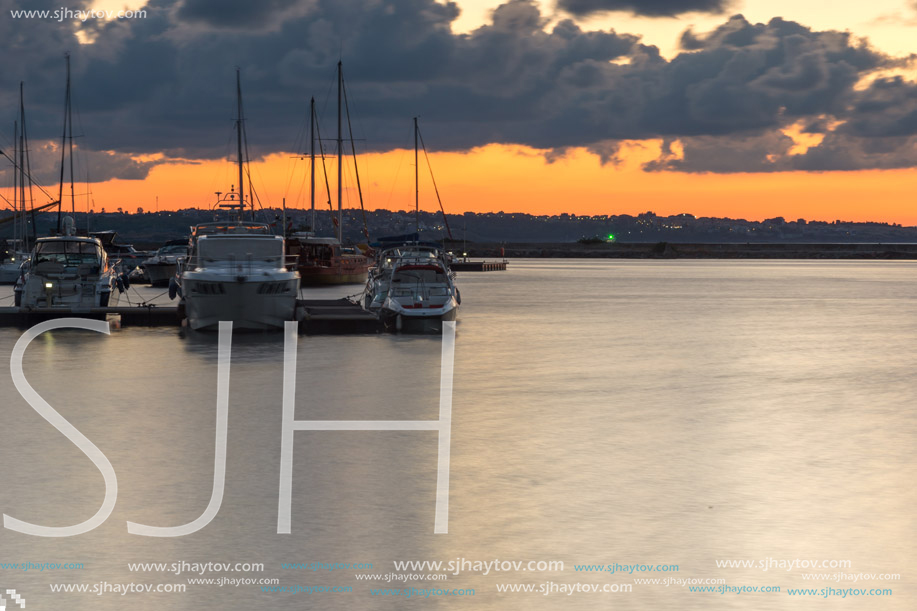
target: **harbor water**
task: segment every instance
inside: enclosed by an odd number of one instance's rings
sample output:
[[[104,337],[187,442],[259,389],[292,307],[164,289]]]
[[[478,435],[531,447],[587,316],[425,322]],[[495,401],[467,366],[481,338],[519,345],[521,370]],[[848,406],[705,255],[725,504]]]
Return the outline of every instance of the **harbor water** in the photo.
[[[81,330],[55,330],[34,338],[24,356],[24,375],[37,393],[99,448],[117,473],[117,504],[103,525],[78,537],[46,538],[0,529],[0,563],[77,564],[83,568],[0,569],[0,586],[21,592],[31,609],[116,610],[331,609],[605,609],[673,611],[818,609],[909,610],[917,607],[912,557],[917,541],[917,263],[884,261],[702,261],[512,260],[506,272],[458,274],[462,303],[456,330],[449,471],[448,534],[433,534],[439,445],[435,431],[297,431],[294,436],[291,534],[277,534],[284,374],[283,334],[235,333],[232,339],[225,490],[219,511],[207,527],[183,537],[157,538],[128,534],[126,522],[172,527],[197,520],[210,502],[214,476],[218,335],[126,326],[107,335]],[[297,420],[433,420],[439,417],[442,340],[438,336],[378,335],[300,336],[297,348],[295,415]],[[77,524],[96,514],[106,491],[102,475],[87,457],[25,402],[6,365],[0,377],[0,508],[6,516],[50,527]],[[1,328],[0,360],[7,364],[23,329]],[[400,561],[454,561],[455,569],[395,568]],[[360,289],[354,286],[309,291],[309,298],[339,297]],[[154,592],[105,590],[104,585],[150,584]],[[52,592],[62,584],[87,584],[88,592]],[[130,299],[149,299],[162,291],[142,287]],[[414,601],[383,590],[415,588]],[[12,305],[11,287],[1,287],[0,305]],[[739,590],[695,591],[710,582]]]

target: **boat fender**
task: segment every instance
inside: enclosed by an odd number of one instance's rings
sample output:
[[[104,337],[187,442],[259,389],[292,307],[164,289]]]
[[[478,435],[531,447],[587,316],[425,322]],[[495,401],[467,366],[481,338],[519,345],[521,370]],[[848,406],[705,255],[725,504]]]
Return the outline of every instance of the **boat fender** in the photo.
[[[170,300],[174,300],[176,296],[181,297],[181,287],[173,276],[169,281],[169,285],[168,292]]]
[[[125,289],[123,279],[119,276],[116,280],[116,285],[118,289],[119,293],[124,293]]]
[[[461,295],[459,289],[456,288],[456,300],[459,305],[461,305]]]
[[[129,275],[126,273],[122,273],[121,276],[122,281],[125,289],[129,289],[130,287],[130,282]]]

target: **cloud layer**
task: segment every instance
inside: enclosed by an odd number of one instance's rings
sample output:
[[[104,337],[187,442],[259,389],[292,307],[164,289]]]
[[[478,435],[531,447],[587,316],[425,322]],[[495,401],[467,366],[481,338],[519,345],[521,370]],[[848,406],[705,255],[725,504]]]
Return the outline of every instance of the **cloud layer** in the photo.
[[[491,143],[515,143],[554,151],[555,156],[572,147],[586,147],[613,162],[619,140],[660,139],[667,143],[663,155],[645,169],[697,172],[745,172],[909,167],[915,164],[914,138],[917,133],[917,86],[899,77],[864,79],[903,64],[845,32],[819,31],[778,17],[763,25],[736,15],[708,34],[687,30],[681,37],[682,52],[669,61],[635,34],[585,30],[570,18],[545,29],[546,18],[530,0],[511,0],[495,9],[490,23],[464,35],[450,30],[460,11],[454,3],[429,0],[274,0],[264,3],[204,0],[151,0],[142,19],[77,23],[50,19],[10,19],[10,0],[1,0],[0,37],[6,63],[0,75],[0,109],[7,109],[10,127],[17,107],[18,82],[24,79],[32,139],[59,139],[64,83],[64,51],[71,51],[80,147],[121,160],[93,176],[142,177],[152,163],[129,163],[132,155],[163,153],[168,158],[216,158],[232,153],[231,133],[235,110],[234,68],[241,68],[248,131],[253,155],[302,149],[309,97],[315,95],[323,121],[323,137],[332,136],[336,61],[343,58],[355,128],[365,151],[410,146],[410,117],[420,115],[429,148],[458,151]],[[645,15],[673,12],[674,2],[636,3],[588,0],[605,8],[640,4]],[[800,123],[821,142],[801,152],[785,130]],[[715,12],[726,6],[723,2],[700,0],[676,5]],[[56,10],[52,0],[34,0],[29,8]],[[80,45],[78,31],[96,43]]]
[[[696,12],[719,14],[724,12],[733,5],[732,0],[558,0],[558,7],[565,11],[578,16],[583,16],[612,11],[626,11],[638,15],[654,17],[669,17],[689,13],[698,13]]]

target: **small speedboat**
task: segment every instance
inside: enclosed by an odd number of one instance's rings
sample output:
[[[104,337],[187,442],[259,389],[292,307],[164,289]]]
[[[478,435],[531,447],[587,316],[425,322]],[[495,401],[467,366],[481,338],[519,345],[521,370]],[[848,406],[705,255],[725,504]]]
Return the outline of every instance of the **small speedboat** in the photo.
[[[383,250],[380,254],[364,294],[364,307],[368,310],[377,312],[386,327],[401,331],[441,331],[442,321],[455,321],[460,301],[460,294],[454,283],[454,278],[440,250],[436,246],[421,244],[407,244]]]

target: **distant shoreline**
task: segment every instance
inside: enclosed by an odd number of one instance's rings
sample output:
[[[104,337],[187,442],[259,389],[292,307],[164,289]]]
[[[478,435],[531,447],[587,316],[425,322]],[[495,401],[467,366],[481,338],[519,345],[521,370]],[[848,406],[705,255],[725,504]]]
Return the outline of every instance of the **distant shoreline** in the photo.
[[[649,242],[645,243],[612,243],[604,244],[560,243],[468,243],[463,252],[461,243],[448,245],[458,257],[465,251],[470,258],[610,258],[635,259],[844,259],[917,260],[917,243],[834,243],[694,243]]]

